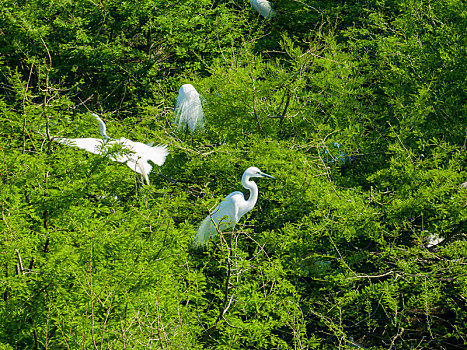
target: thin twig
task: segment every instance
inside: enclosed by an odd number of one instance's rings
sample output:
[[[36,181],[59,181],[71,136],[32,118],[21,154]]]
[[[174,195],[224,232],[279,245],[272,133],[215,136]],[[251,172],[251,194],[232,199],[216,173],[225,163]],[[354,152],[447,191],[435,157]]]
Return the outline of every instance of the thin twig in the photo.
[[[285,106],[282,114],[280,120],[280,127],[282,127],[283,122],[289,106],[290,98],[290,92],[291,91],[287,90],[287,98]]]
[[[465,137],[463,149],[466,150],[467,150],[467,126],[465,130],[466,131],[466,135]]]
[[[261,135],[263,135],[262,125],[261,124],[259,118],[257,114],[256,108],[256,104],[255,87],[255,77],[254,77],[250,75],[250,77],[252,81],[252,85],[253,101],[253,111],[258,125],[258,129]]]
[[[17,255],[18,259],[18,274],[20,275],[24,275],[24,270],[21,257],[19,252],[16,248],[15,251]]]

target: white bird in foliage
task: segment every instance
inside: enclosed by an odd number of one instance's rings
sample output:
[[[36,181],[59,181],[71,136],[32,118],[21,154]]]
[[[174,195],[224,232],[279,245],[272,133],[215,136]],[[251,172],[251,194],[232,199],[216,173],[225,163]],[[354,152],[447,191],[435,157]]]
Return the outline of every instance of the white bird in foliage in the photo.
[[[263,172],[256,167],[249,167],[244,173],[241,181],[244,188],[248,189],[250,192],[248,199],[245,199],[244,195],[241,191],[236,191],[230,194],[215,208],[211,214],[206,217],[200,225],[197,233],[193,240],[192,246],[196,248],[204,246],[209,240],[209,239],[217,234],[219,229],[221,231],[231,228],[233,229],[242,216],[254,208],[258,198],[258,188],[255,182],[249,179],[253,177],[266,177],[274,179],[274,177]]]
[[[174,113],[174,123],[177,124],[177,131],[181,130],[184,127],[188,128],[192,134],[197,130],[203,131],[204,127],[204,114],[202,106],[202,97],[191,84],[185,84],[180,87],[178,96],[176,102]]]
[[[92,114],[100,124],[100,132],[104,139],[96,138],[73,138],[75,139],[61,138],[57,139],[57,142],[68,145],[80,148],[95,154],[106,155],[114,145],[119,145],[130,152],[125,154],[113,154],[109,156],[111,160],[124,163],[134,171],[142,176],[148,185],[150,184],[148,176],[152,169],[152,165],[147,161],[151,161],[159,166],[163,165],[169,152],[166,145],[151,146],[153,144],[146,144],[139,142],[135,142],[125,138],[114,140],[107,136],[105,124],[98,115]]]
[[[275,11],[273,10],[270,2],[266,0],[250,0],[250,3],[253,8],[262,16],[266,19],[270,19],[276,15]]]
[[[429,233],[425,238],[426,247],[429,248],[433,247],[439,244],[445,240],[445,238],[440,236],[439,235],[430,233],[428,231],[424,231]]]

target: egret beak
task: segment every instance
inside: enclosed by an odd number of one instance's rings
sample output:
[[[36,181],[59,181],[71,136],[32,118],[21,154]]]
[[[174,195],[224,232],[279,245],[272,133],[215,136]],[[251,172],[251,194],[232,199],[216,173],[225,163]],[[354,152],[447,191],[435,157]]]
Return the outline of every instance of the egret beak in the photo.
[[[263,177],[267,177],[272,179],[276,179],[276,178],[270,175],[265,173],[261,173],[262,178]]]

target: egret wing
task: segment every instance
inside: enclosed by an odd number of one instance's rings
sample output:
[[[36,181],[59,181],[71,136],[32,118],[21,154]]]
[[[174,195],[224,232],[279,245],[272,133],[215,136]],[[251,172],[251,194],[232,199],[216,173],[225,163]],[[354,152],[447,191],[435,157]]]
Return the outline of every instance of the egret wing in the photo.
[[[166,145],[159,145],[151,147],[150,154],[146,157],[150,160],[156,164],[160,166],[162,166],[165,162],[167,155],[168,157],[169,151]]]
[[[212,237],[218,234],[217,228],[222,231],[226,230],[226,229],[235,227],[238,215],[238,204],[241,199],[243,199],[243,193],[237,191],[230,194],[215,208],[211,214],[206,217],[200,225],[197,233],[193,240],[193,246],[198,247],[205,245],[211,237]]]
[[[78,138],[72,139],[64,138],[60,138],[55,141],[63,144],[80,148],[92,153],[97,154],[101,154],[104,149],[105,140],[100,139],[96,138]]]
[[[120,152],[112,154],[111,154],[109,158],[114,161],[121,162],[121,163],[129,161],[129,160],[134,158],[135,149],[132,146],[132,141],[122,137],[122,138],[115,140],[107,141],[106,146],[109,148],[114,146],[115,145],[120,144],[124,149],[130,151],[128,152]]]
[[[133,142],[131,147],[135,150],[135,155],[143,159],[150,160],[159,166],[163,165],[169,152],[166,145],[149,146],[149,145],[139,142]]]
[[[238,195],[244,196],[241,192],[236,191],[228,195],[219,205],[212,213],[213,220],[219,228],[222,231],[231,227],[234,227],[237,222],[238,209],[236,205]]]
[[[209,241],[210,237],[216,233],[215,228],[213,231],[214,226],[212,226],[211,219],[212,218],[208,215],[202,222],[199,227],[197,233],[193,239],[192,243],[193,247],[197,248],[203,246]]]

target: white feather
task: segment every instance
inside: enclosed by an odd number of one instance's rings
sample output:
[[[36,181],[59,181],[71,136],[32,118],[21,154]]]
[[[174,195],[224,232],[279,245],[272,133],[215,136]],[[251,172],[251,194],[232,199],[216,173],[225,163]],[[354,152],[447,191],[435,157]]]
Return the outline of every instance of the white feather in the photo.
[[[440,236],[436,234],[428,233],[428,235],[425,239],[427,248],[430,248],[439,244],[445,240],[445,238]],[[427,232],[426,230],[425,232]]]
[[[276,15],[275,11],[273,10],[270,2],[266,0],[250,0],[250,3],[253,8],[262,16],[266,19],[270,19]]]
[[[204,114],[202,106],[202,98],[196,90],[191,84],[186,84],[180,87],[174,112],[174,122],[177,126],[177,131],[181,130],[184,127],[188,127],[192,134],[197,130],[203,131],[204,127]]]

